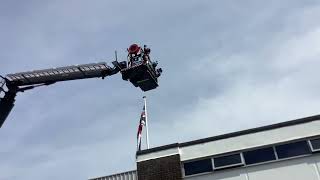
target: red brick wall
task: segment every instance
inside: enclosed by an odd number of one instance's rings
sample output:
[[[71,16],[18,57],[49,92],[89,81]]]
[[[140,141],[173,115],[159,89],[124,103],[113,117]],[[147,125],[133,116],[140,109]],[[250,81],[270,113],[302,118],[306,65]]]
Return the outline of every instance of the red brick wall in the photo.
[[[137,164],[138,180],[180,180],[182,179],[181,166],[180,159],[180,155],[174,155],[165,157],[155,159],[139,162]]]

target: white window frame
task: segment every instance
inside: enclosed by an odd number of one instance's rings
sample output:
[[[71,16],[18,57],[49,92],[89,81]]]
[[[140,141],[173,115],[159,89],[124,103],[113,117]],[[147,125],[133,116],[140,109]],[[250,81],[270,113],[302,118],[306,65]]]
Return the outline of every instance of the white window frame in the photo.
[[[212,162],[214,170],[217,170],[229,168],[239,166],[243,166],[245,165],[243,157],[242,152],[238,153],[228,154],[221,156],[213,157],[212,160]],[[234,154],[238,154],[240,155],[241,163],[233,164],[224,166],[216,167],[215,168],[214,159],[216,158],[232,155],[236,155]]]
[[[288,160],[298,158],[312,155],[312,148],[309,143],[310,140],[306,139],[305,140],[293,141],[291,141],[284,143],[274,145],[274,150],[276,154],[278,159],[277,160],[279,161],[284,160]],[[299,141],[306,141],[308,146],[309,146],[309,147],[311,151],[311,153],[309,154],[304,154],[296,156],[289,157],[285,158],[279,158],[278,155],[276,148],[276,146],[289,144],[297,142],[301,142]]]
[[[258,165],[269,163],[275,162],[279,160],[278,157],[277,153],[275,149],[275,146],[264,146],[266,147],[256,148],[250,150],[247,151],[252,151],[259,149],[268,148],[272,147],[273,151],[275,155],[276,160],[275,158],[275,160],[270,160],[257,163],[250,164],[246,164],[245,159],[243,153],[246,152],[248,152],[246,151],[241,152],[241,153],[243,157],[243,161],[245,165],[245,167],[248,167]]]
[[[181,162],[182,172],[184,174],[182,174],[184,178],[188,178],[190,177],[202,175],[209,174],[214,172],[214,166],[213,162],[212,157],[210,157],[212,168],[212,170],[208,172],[196,173],[197,174],[187,175],[185,173],[185,169],[184,164],[187,163],[191,162],[198,161],[206,159],[210,159],[209,158],[205,158],[195,159],[187,161]]]
[[[320,151],[320,147],[319,149],[314,149],[314,148],[311,142],[312,140],[316,140],[319,139],[320,140],[319,136],[318,138],[309,139],[308,142],[308,143],[310,147],[312,152],[319,152]]]

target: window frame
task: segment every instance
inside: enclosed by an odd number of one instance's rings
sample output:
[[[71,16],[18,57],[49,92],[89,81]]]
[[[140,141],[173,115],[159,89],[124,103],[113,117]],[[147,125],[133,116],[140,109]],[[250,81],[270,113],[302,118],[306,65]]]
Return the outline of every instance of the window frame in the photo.
[[[312,148],[309,143],[309,139],[304,139],[306,138],[298,140],[293,141],[289,141],[284,143],[278,144],[273,145],[275,150],[276,155],[277,153],[277,159],[278,157],[277,161],[286,160],[287,160],[303,157],[312,155]],[[295,156],[292,156],[284,158],[280,158],[278,153],[277,150],[277,146],[286,145],[295,143],[300,142],[302,142],[305,141],[307,142],[308,149],[309,147],[310,153],[308,154],[303,154]]]
[[[320,137],[314,137],[316,138],[312,138],[308,140],[308,143],[312,152],[320,152],[320,148],[316,149],[314,148],[311,141],[314,140],[320,140]]]
[[[243,160],[246,167],[258,165],[264,164],[272,162],[279,161],[277,153],[275,150],[275,146],[273,145],[269,146],[266,146],[258,147],[251,149],[246,150],[242,152],[241,152],[243,156]],[[259,162],[250,164],[247,164],[246,160],[245,159],[244,153],[246,152],[258,150],[262,149],[266,149],[268,148],[272,148],[274,155],[275,159],[266,161]]]
[[[212,157],[212,162],[214,170],[215,172],[215,170],[219,170],[226,169],[234,167],[245,166],[245,164],[242,152],[237,152],[239,153],[231,153],[218,156]],[[224,166],[216,167],[215,164],[215,158],[218,158],[226,156],[234,155],[238,154],[239,154],[241,162],[236,164],[232,164]]]
[[[183,177],[191,177],[201,175],[212,173],[214,172],[214,165],[212,159],[214,158],[210,157],[203,157],[205,158],[194,159],[186,161],[181,162],[183,171]],[[185,163],[188,163],[197,161],[206,160],[206,159],[210,159],[210,161],[212,169],[211,171],[204,172],[192,174],[190,175],[186,175],[185,167]]]
[[[308,156],[312,156],[315,152],[316,153],[320,152],[320,148],[318,149],[314,149],[312,145],[311,141],[316,139],[320,139],[320,138],[319,134],[318,136],[308,137],[287,141],[266,145],[255,147],[240,150],[213,155],[199,158],[191,159],[185,161],[181,161],[181,170],[183,178],[187,178],[191,177],[204,175],[213,173],[228,169],[235,168],[243,168],[260,165],[271,163],[284,161]],[[294,156],[283,158],[279,158],[279,157],[276,146],[287,145],[292,144],[298,142],[306,142],[307,146],[310,151],[310,153]],[[275,158],[274,160],[265,161],[257,163],[250,164],[246,164],[245,158],[243,153],[260,149],[264,149],[265,148],[272,148]],[[212,170],[205,172],[192,174],[190,175],[186,175],[185,167],[185,163],[187,163],[197,161],[205,160],[206,159],[210,159]],[[234,164],[218,167],[215,166],[215,162],[214,159],[217,158],[225,156],[234,155],[236,154],[240,154],[241,162],[241,163]]]

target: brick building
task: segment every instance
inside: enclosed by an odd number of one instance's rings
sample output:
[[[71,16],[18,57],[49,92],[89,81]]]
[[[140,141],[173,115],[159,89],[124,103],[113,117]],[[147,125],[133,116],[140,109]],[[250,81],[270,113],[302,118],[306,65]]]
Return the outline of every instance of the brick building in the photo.
[[[274,179],[289,180],[299,180],[303,179],[310,180],[320,180],[320,148],[320,115],[319,115],[271,125],[207,138],[188,142],[171,144],[137,152],[137,165],[136,178],[140,180],[179,180],[183,179],[198,180],[266,180]],[[107,175],[106,177],[97,178],[94,180],[109,180]],[[124,176],[122,180],[132,180]]]

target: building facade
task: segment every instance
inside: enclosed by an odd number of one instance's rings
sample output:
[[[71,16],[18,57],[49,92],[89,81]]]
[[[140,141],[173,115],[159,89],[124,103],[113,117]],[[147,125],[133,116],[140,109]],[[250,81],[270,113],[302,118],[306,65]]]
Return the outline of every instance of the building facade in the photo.
[[[196,180],[277,180],[320,180],[320,141],[320,115],[291,121],[238,132],[182,143],[168,145],[138,152],[137,164],[138,180],[179,180],[183,179]]]
[[[135,171],[135,178],[142,180],[180,180],[184,179],[195,180],[278,180],[320,180],[320,115],[319,115],[271,125],[202,139],[188,142],[167,145],[137,152],[137,171]],[[104,177],[94,180],[112,180]],[[114,174],[113,177],[121,177]],[[129,179],[124,177],[123,180]]]

